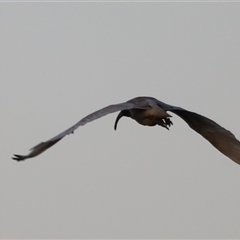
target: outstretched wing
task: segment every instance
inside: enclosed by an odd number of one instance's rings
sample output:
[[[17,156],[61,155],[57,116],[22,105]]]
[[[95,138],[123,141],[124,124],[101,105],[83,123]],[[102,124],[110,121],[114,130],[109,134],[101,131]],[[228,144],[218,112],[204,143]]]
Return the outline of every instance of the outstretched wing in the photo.
[[[196,113],[188,111],[183,109],[179,109],[172,107],[170,111],[174,113],[183,119],[190,127],[201,135],[206,139],[216,148],[222,153],[237,163],[240,164],[240,143],[231,132],[222,127],[218,124],[210,119],[207,118]]]
[[[31,152],[27,155],[17,155],[16,153],[12,159],[19,161],[25,160],[25,159],[34,157],[40,154],[55,144],[59,141],[64,137],[74,132],[77,128],[86,124],[87,123],[102,117],[108,114],[127,109],[137,108],[141,109],[145,109],[148,107],[146,106],[141,106],[135,103],[127,102],[118,104],[112,105],[110,105],[106,107],[92,113],[88,115],[82,119],[74,125],[61,133],[50,139],[44,142],[42,142],[37,145],[31,149],[30,150]]]

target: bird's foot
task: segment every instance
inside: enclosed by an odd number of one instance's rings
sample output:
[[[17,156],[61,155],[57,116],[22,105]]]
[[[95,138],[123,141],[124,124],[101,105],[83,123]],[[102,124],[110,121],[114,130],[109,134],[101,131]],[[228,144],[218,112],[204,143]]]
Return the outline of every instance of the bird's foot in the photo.
[[[170,118],[165,118],[164,121],[166,126],[171,127],[169,126],[173,125],[172,120],[171,122]]]
[[[159,125],[167,129],[168,131],[169,129],[169,127],[174,124],[172,122],[169,118],[162,118],[164,119],[160,119],[158,122],[158,126]]]

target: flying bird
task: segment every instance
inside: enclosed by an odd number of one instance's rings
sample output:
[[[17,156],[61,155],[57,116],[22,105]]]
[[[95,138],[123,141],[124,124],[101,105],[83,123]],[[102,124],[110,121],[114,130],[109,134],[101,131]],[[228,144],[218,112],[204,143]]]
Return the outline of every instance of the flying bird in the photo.
[[[17,155],[16,153],[12,159],[20,161],[37,156],[55,144],[67,135],[72,134],[79,127],[108,114],[120,111],[115,121],[114,128],[116,131],[119,120],[123,117],[127,117],[131,118],[140,124],[146,126],[153,126],[158,125],[167,129],[169,129],[173,123],[170,119],[172,116],[167,113],[169,111],[177,115],[185,121],[189,126],[191,128],[201,135],[222,153],[240,165],[240,143],[231,132],[222,127],[211,119],[190,111],[184,109],[180,107],[170,105],[160,101],[152,97],[137,97],[125,102],[108,106],[92,113],[83,118],[77,123],[61,133],[50,139],[37,145],[30,150],[31,152],[27,155]]]

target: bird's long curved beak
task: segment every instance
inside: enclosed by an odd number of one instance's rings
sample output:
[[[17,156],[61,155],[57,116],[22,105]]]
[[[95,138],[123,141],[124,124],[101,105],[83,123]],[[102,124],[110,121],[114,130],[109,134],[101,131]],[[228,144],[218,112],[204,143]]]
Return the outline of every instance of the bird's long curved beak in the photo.
[[[117,125],[119,120],[124,116],[125,116],[124,111],[121,111],[118,115],[115,121],[114,128],[114,130],[117,130]]]

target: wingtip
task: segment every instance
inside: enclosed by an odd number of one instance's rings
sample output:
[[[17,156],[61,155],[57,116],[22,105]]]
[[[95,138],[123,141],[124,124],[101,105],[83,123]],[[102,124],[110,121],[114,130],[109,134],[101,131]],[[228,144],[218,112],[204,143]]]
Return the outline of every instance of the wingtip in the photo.
[[[26,159],[26,156],[14,154],[14,158],[13,156],[12,159],[18,161],[22,161]]]

